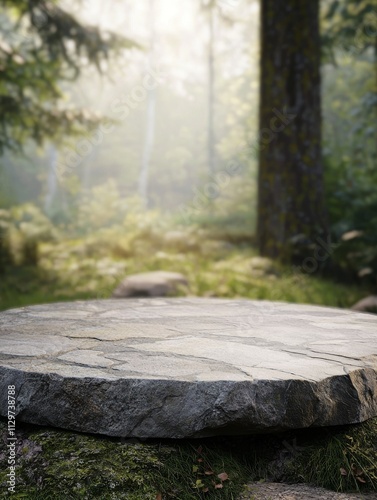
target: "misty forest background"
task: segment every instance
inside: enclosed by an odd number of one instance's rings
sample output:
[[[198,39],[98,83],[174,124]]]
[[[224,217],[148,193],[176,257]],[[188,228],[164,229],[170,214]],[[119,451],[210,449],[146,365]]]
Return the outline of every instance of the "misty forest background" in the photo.
[[[218,0],[175,2],[171,0],[2,1],[0,22],[0,308],[76,298],[107,298],[126,274],[161,269],[181,272],[189,278],[191,295],[282,300],[348,307],[367,295],[376,294],[377,278],[377,87],[377,1],[321,0],[318,27],[315,0],[308,9],[295,0],[262,2],[264,13],[261,20],[259,1],[251,0]],[[309,62],[302,71],[295,61],[303,54]],[[301,98],[304,107],[291,110]],[[283,39],[287,29],[293,40]]]

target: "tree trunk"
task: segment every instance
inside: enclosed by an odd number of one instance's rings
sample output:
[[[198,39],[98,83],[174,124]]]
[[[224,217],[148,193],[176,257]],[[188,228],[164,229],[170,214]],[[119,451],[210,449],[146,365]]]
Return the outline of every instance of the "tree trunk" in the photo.
[[[154,143],[155,128],[156,88],[148,89],[147,100],[147,107],[146,128],[141,167],[139,177],[139,194],[145,209],[147,209],[149,204],[148,189],[149,172],[151,159]],[[155,52],[155,26],[154,24],[155,8],[154,0],[149,0],[149,17],[150,39],[149,57],[148,58],[150,70],[154,65]]]
[[[214,122],[215,92],[215,81],[214,58],[214,21],[215,11],[214,6],[211,5],[208,10],[209,22],[209,38],[208,61],[208,160],[209,176],[213,175],[215,170],[215,143]]]
[[[148,208],[149,203],[148,188],[149,174],[152,152],[154,143],[155,125],[156,89],[148,90],[147,105],[146,132],[143,151],[142,162],[139,179],[139,192],[144,208]]]
[[[293,260],[294,242],[302,244],[307,248],[318,245],[318,237],[327,239],[327,227],[323,188],[323,174],[321,152],[320,68],[319,0],[304,2],[300,0],[261,0],[261,76],[259,136],[258,140],[259,158],[258,239],[260,254],[283,260]]]
[[[47,185],[47,189],[45,197],[44,208],[45,213],[49,215],[51,214],[52,207],[56,197],[57,191],[57,177],[56,173],[57,165],[57,153],[56,146],[51,143],[49,147],[48,154],[48,168]]]

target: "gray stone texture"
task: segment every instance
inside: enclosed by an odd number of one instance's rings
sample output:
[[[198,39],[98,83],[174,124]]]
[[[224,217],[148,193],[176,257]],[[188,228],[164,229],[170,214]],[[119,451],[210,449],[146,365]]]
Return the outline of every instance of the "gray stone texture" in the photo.
[[[377,318],[373,315],[322,307],[258,301],[196,298],[156,299],[105,300],[50,304],[15,309],[0,313],[0,414],[7,415],[7,385],[16,385],[17,418],[22,421],[114,436],[183,438],[235,433],[240,434],[361,422],[377,415]]]
[[[113,297],[116,298],[145,297],[160,297],[174,294],[182,287],[187,287],[188,283],[187,279],[182,274],[173,272],[163,271],[151,271],[153,272],[142,273],[131,275],[125,278],[113,292]]]
[[[363,299],[362,299],[352,306],[352,310],[360,312],[366,312],[377,313],[377,296],[369,296]]]

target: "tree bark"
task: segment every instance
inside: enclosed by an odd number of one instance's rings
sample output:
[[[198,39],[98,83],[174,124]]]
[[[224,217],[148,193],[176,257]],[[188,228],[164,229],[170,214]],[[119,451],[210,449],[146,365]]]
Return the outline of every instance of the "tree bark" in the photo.
[[[304,244],[306,248],[315,244],[319,237],[327,239],[327,226],[323,187],[323,171],[321,153],[320,67],[319,0],[304,2],[300,0],[261,0],[261,78],[258,150],[259,154],[258,205],[258,221],[257,231],[260,255],[292,261],[295,242]]]
[[[215,133],[214,131],[215,127],[214,123],[215,115],[214,117],[215,101],[215,80],[214,57],[214,41],[215,37],[214,32],[215,10],[215,6],[211,5],[208,10],[209,22],[209,38],[208,61],[208,154],[209,176],[213,175],[215,171]]]
[[[57,177],[56,173],[57,165],[57,153],[56,146],[51,143],[49,147],[48,154],[48,168],[47,185],[47,189],[45,197],[44,209],[45,213],[50,214],[57,192]]]
[[[139,176],[139,194],[144,208],[147,209],[149,204],[148,188],[150,165],[154,143],[156,114],[156,89],[148,89],[147,98],[147,105],[146,128],[140,173]],[[154,67],[155,59],[155,0],[149,0],[148,8],[149,14],[150,44],[148,60],[150,69]]]

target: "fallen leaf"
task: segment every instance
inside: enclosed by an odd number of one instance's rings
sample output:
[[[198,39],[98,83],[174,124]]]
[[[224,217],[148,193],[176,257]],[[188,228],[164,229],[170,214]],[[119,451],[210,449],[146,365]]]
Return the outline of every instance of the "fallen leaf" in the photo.
[[[204,488],[203,488],[202,492],[206,493],[207,491],[208,493],[209,489],[208,487]]]
[[[203,460],[204,459],[200,458],[196,460],[199,462],[203,462]]]
[[[219,489],[223,488],[223,484],[221,483],[217,484],[214,485],[215,489]]]
[[[354,475],[359,476],[364,474],[364,471],[356,466],[357,465],[353,464],[351,465],[351,469]]]
[[[363,478],[359,476],[356,476],[356,480],[360,482],[365,484],[366,482],[367,481]]]
[[[205,475],[209,475],[207,476],[212,475],[214,474],[214,472],[210,470],[206,470],[208,471],[205,471]]]
[[[193,465],[192,470],[194,473],[198,471],[199,467],[197,465]]]
[[[347,472],[344,468],[340,468],[340,472],[342,476],[347,476]]]
[[[219,474],[218,475],[217,477],[222,481],[225,481],[229,479],[229,477],[227,473],[225,472],[223,472]]]

